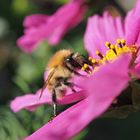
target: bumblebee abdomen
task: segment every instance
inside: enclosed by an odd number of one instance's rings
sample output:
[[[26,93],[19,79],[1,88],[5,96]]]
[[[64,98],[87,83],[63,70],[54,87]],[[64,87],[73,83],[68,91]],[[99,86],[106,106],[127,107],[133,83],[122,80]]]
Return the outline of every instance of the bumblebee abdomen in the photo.
[[[71,70],[70,72],[67,68],[60,66],[58,66],[55,72],[52,77],[49,81],[47,87],[49,90],[50,91],[51,91],[55,88],[61,87],[65,81],[68,81],[72,76]]]

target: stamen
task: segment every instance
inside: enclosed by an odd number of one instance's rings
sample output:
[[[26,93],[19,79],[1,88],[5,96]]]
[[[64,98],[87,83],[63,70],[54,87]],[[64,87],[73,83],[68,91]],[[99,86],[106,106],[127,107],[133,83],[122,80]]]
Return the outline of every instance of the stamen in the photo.
[[[122,38],[121,42],[124,47],[126,45],[126,41],[123,39]]]
[[[85,63],[83,67],[86,69],[88,68],[88,64]]]
[[[126,52],[132,52],[129,50],[131,49],[126,46],[126,45],[123,47],[123,51]]]
[[[98,51],[96,51],[96,54],[102,59],[105,57]]]
[[[114,60],[118,57],[123,54],[130,53],[132,54],[132,58],[134,61],[139,50],[135,44],[133,45],[128,46],[126,43],[127,42],[123,39],[117,39],[116,42],[116,44],[112,44],[109,42],[105,42],[105,46],[108,48],[105,55],[101,54],[97,49],[96,54],[100,57],[99,59],[95,59],[91,57],[88,58],[88,59],[93,65],[92,69],[93,67],[92,71],[90,67],[88,64],[84,64],[82,68],[82,70],[87,71],[85,72],[89,73],[89,75],[96,71],[97,69],[98,71],[99,66],[105,64],[106,62],[110,62]]]
[[[88,60],[91,61],[92,59],[92,57],[89,57]]]
[[[111,49],[107,51],[106,54],[106,59],[109,61],[113,60],[116,56],[116,55],[112,49]]]
[[[84,71],[88,70],[86,69],[89,68],[88,64],[85,63],[81,69]]]
[[[85,67],[84,66],[80,69],[83,71],[85,71]]]
[[[82,67],[81,70],[84,71],[85,71],[84,67]]]
[[[117,55],[120,55],[121,54],[123,49],[120,47],[118,47],[118,44],[115,44],[115,48]]]
[[[88,60],[93,64],[97,64],[97,63],[96,59],[95,59],[91,57],[89,57]]]
[[[117,39],[117,43],[120,47],[121,48],[124,46],[121,44],[121,40],[119,39]]]
[[[120,41],[122,40],[118,39],[115,41],[119,44],[122,42]]]
[[[89,66],[89,65],[85,63],[81,69],[81,70],[86,72],[90,74],[92,71]]]
[[[110,42],[105,42],[105,46],[110,49],[110,44],[111,46]]]
[[[94,64],[96,64],[97,63],[96,59],[93,59],[90,61]]]
[[[129,47],[131,48],[129,50],[134,53],[137,53],[139,50],[140,49],[135,46],[137,45],[133,45]]]
[[[117,53],[114,45],[111,45],[110,47],[117,56]]]

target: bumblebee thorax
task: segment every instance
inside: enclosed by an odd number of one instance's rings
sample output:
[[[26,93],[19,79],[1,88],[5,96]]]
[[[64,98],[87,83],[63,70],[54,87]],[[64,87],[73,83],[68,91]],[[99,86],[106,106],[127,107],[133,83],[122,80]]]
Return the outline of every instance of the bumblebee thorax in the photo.
[[[57,52],[56,52],[53,57],[52,57],[48,63],[48,64],[47,68],[50,68],[48,69],[56,67],[61,65],[61,67],[64,63],[65,58],[71,54],[73,52],[69,50],[61,50]]]

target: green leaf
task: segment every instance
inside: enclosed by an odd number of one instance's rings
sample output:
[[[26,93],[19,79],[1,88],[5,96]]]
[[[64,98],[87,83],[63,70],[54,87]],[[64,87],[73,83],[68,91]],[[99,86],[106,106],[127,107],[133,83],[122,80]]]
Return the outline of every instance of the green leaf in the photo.
[[[57,0],[58,3],[63,4],[68,3],[68,0]]]
[[[23,14],[30,10],[32,5],[31,4],[30,5],[28,0],[22,0],[24,1],[18,0],[13,0],[12,3],[12,10],[17,14]],[[22,5],[22,6],[21,7],[21,5]]]
[[[85,137],[88,132],[87,128],[86,130],[85,128],[83,131],[78,134],[78,135],[71,139],[74,140],[80,140]]]
[[[27,92],[31,91],[28,84],[22,77],[18,76],[16,76],[13,80],[18,87],[24,92],[26,93]]]
[[[23,127],[13,113],[6,108],[7,107],[2,108],[1,106],[0,119],[0,139],[5,140],[18,140],[26,136],[27,134],[26,130]]]

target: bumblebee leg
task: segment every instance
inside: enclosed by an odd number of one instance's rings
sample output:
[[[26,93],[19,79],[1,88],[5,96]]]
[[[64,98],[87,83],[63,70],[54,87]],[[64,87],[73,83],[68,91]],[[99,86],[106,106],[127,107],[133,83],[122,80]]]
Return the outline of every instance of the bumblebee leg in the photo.
[[[84,76],[78,72],[73,70],[73,73],[78,76]]]
[[[57,112],[57,98],[56,93],[54,88],[52,96],[53,108],[53,112],[54,118],[56,116]]]
[[[83,76],[83,75],[71,68],[67,66],[66,66],[68,70],[69,70],[75,74],[75,75],[79,76]]]
[[[57,108],[57,104],[55,103],[53,103],[53,116],[55,117],[56,116]]]
[[[84,56],[84,55],[80,55],[83,57],[84,63],[89,64],[87,65],[93,66],[93,63],[92,65],[91,61],[88,60],[87,57]]]
[[[64,81],[64,85],[68,86],[69,87],[70,87],[73,92],[77,92],[76,91],[74,88],[75,84],[70,82]]]

